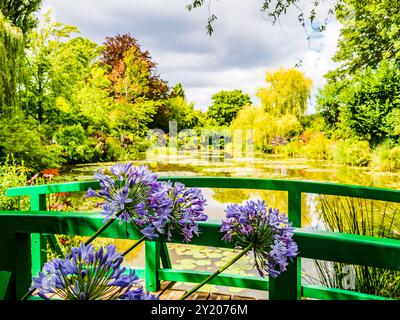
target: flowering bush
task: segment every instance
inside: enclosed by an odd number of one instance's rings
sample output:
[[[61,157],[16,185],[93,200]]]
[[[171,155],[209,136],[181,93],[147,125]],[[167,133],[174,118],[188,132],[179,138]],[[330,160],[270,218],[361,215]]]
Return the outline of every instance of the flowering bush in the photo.
[[[264,201],[259,200],[257,201],[250,200],[243,205],[233,204],[228,206],[226,212],[227,219],[222,221],[221,232],[225,232],[223,240],[230,242],[234,241],[236,246],[244,248],[250,245],[254,254],[255,262],[255,267],[263,278],[267,273],[272,277],[276,277],[281,273],[285,271],[289,260],[296,257],[298,249],[296,243],[292,240],[293,230],[285,214],[280,214],[278,209],[268,208]]]
[[[115,177],[103,174],[102,169],[94,175],[100,180],[101,191],[97,192],[89,188],[87,197],[100,197],[104,200],[100,204],[107,219],[120,219],[120,222],[133,222],[140,230],[143,235],[150,239],[154,239],[165,233],[169,241],[175,228],[180,231],[186,241],[190,241],[194,234],[198,235],[198,222],[207,220],[207,216],[204,212],[204,206],[206,202],[199,189],[191,188],[186,188],[183,184],[157,181],[157,176],[144,166],[134,167],[131,163],[123,164],[119,163],[111,167],[111,172]]]
[[[64,259],[54,259],[46,263],[43,268],[38,277],[34,277],[31,289],[37,289],[39,296],[45,299],[49,299],[53,294],[57,298],[65,300],[153,300],[158,298],[148,293],[145,293],[142,286],[138,283],[138,278],[133,269],[126,273],[126,268],[121,266],[123,259],[121,255],[117,252],[115,245],[107,245],[105,251],[102,246],[99,251],[95,251],[92,245],[85,246],[83,243],[78,247],[71,248],[71,253]]]

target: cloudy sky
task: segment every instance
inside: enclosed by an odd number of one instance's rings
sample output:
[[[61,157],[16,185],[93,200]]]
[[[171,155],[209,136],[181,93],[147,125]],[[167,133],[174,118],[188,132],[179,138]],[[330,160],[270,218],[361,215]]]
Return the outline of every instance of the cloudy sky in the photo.
[[[172,86],[180,81],[184,86],[188,100],[195,102],[195,108],[205,110],[210,104],[212,94],[222,90],[240,89],[251,95],[253,103],[259,103],[255,95],[258,88],[265,85],[265,71],[284,67],[294,67],[301,59],[302,63],[301,69],[314,81],[314,92],[324,84],[323,74],[335,67],[330,58],[335,53],[340,26],[332,17],[329,22],[327,30],[321,34],[313,34],[309,42],[306,33],[297,21],[297,13],[294,9],[275,26],[259,12],[263,0],[221,0],[212,2],[211,10],[218,16],[213,36],[208,36],[205,27],[208,15],[207,7],[188,12],[185,8],[189,0],[63,0],[45,0],[42,11],[52,9],[56,21],[77,26],[83,35],[99,43],[103,42],[105,37],[128,32],[137,39],[144,49],[149,50],[154,61],[158,63],[158,69],[162,77]],[[310,113],[314,111],[313,101],[308,108]],[[323,12],[321,18],[327,17]]]

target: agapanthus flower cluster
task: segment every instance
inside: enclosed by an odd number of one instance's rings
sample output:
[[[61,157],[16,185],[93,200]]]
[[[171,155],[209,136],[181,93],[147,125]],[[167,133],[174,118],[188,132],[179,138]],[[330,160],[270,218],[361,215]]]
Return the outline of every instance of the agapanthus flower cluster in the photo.
[[[169,184],[170,188],[169,195],[173,202],[171,217],[171,220],[168,226],[167,236],[168,240],[171,240],[174,230],[177,229],[183,236],[185,241],[188,242],[192,239],[194,235],[199,235],[198,221],[205,221],[209,218],[205,213],[204,209],[206,204],[206,200],[198,188],[186,188],[184,184],[178,182],[173,185]]]
[[[267,274],[274,278],[286,270],[289,261],[298,255],[298,246],[292,239],[294,231],[290,224],[286,215],[278,210],[267,206],[263,200],[250,200],[243,205],[233,204],[228,206],[226,212],[226,220],[222,220],[221,232],[225,233],[222,239],[229,242],[235,242],[237,247],[245,248],[251,245],[251,250],[254,254],[255,266],[262,278]]]
[[[111,167],[111,172],[114,176],[105,175],[101,170],[94,175],[100,180],[101,191],[97,192],[89,188],[86,197],[99,197],[104,200],[100,204],[107,219],[113,219],[117,218],[121,221],[132,222],[138,227],[141,233],[149,239],[154,239],[166,234],[169,241],[175,228],[179,230],[186,241],[190,241],[194,234],[198,234],[198,222],[208,219],[204,212],[205,201],[199,189],[191,188],[186,188],[183,184],[157,181],[157,176],[144,166],[134,167],[132,163],[124,164],[119,163]]]
[[[57,258],[49,261],[44,266],[38,277],[34,277],[31,289],[37,289],[37,294],[44,299],[48,299],[52,298],[66,300],[154,300],[158,297],[145,292],[140,284],[134,270],[128,272],[126,268],[121,266],[123,258],[117,251],[115,245],[109,245],[96,251],[92,245],[85,246],[83,243],[78,247],[71,248],[71,253],[64,259]]]

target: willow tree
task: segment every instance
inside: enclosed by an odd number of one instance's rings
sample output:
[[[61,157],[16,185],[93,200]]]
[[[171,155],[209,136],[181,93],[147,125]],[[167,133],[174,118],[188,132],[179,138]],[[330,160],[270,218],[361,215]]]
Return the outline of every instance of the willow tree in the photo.
[[[310,94],[312,86],[312,80],[306,77],[303,72],[296,69],[284,69],[282,68],[273,72],[266,72],[266,78],[267,86],[258,90],[257,95],[260,99],[265,111],[271,114],[276,115],[292,114],[299,118],[303,116],[307,107],[307,100]]]
[[[16,82],[18,61],[23,48],[23,38],[21,30],[15,27],[5,19],[0,11],[0,116],[3,116],[8,113],[8,107],[15,105]]]

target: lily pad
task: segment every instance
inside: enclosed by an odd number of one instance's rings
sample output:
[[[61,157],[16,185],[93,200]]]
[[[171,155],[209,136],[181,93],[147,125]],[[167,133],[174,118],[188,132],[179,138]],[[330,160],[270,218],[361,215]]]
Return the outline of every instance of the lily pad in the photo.
[[[195,263],[200,266],[207,266],[211,265],[211,262],[208,260],[195,260]]]

